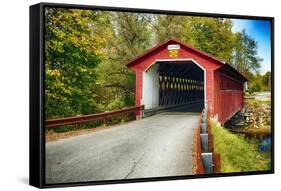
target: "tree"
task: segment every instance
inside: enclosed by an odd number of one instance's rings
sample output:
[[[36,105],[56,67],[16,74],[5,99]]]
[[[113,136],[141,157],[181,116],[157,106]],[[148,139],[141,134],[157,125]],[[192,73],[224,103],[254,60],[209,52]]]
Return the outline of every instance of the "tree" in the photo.
[[[270,73],[269,71],[262,75],[258,73],[254,74],[251,73],[249,81],[249,90],[252,92],[266,91],[270,91],[271,89],[271,71]]]
[[[232,59],[233,43],[233,35],[231,30],[232,26],[232,21],[228,19],[212,18],[196,17],[192,17],[192,23],[190,28],[190,32],[186,34],[191,35],[189,42],[196,48],[212,55],[218,58],[227,62],[231,63]]]
[[[155,35],[158,42],[172,38],[176,38],[181,40],[200,50],[210,54],[228,62],[232,62],[233,40],[233,34],[231,30],[232,26],[232,21],[229,19],[211,18],[203,17],[177,16],[167,15],[161,15],[156,17],[153,24],[155,31]]]
[[[188,40],[185,38],[189,35],[185,35],[185,32],[188,31],[190,22],[190,17],[181,16],[165,15],[154,15],[153,19],[151,19],[151,24],[154,30],[154,34],[155,38],[154,40],[156,44],[157,43],[173,38],[179,39],[184,41]]]
[[[271,91],[271,72],[267,71],[269,72],[266,72],[263,76],[262,82],[263,86],[263,91]]]
[[[50,118],[92,113],[121,108],[125,106],[134,105],[135,79],[134,73],[127,68],[128,61],[141,54],[146,50],[159,42],[172,38],[176,38],[187,43],[224,61],[228,62],[254,82],[248,86],[258,89],[270,88],[269,75],[257,77],[255,73],[260,66],[261,59],[257,55],[257,42],[244,31],[235,34],[231,31],[232,21],[228,19],[150,14],[122,12],[113,12],[71,9],[49,8],[45,12],[46,20],[45,46],[46,70],[45,82],[46,104],[46,117]],[[263,79],[262,84],[256,79]]]
[[[145,14],[141,14],[131,13],[120,12],[111,14],[111,23],[112,37],[107,39],[108,46],[106,47],[105,51],[108,57],[102,61],[98,68],[99,74],[99,79],[102,87],[104,87],[103,91],[105,91],[107,96],[107,104],[105,103],[103,104],[107,110],[119,108],[130,105],[134,105],[135,81],[135,77],[133,72],[128,69],[126,65],[129,60],[143,53],[147,49],[151,46],[150,42],[151,38],[151,29],[149,25],[149,17]]]
[[[243,74],[247,76],[248,72],[257,72],[260,67],[260,62],[261,64],[262,60],[257,54],[258,43],[251,37],[247,35],[245,30],[244,30],[240,33],[236,33],[235,36],[235,45],[234,52],[233,57],[234,55],[234,60],[233,64],[235,68]]]
[[[99,64],[103,56],[102,49],[97,49],[97,47],[105,47],[101,33],[105,34],[107,32],[104,29],[107,23],[105,19],[106,15],[88,10],[67,9],[53,8],[48,8],[45,13],[46,19],[45,53],[46,61],[46,81],[45,85],[46,101],[46,118],[67,116],[80,114],[93,113],[99,110],[98,109],[95,97],[97,89],[95,82],[97,76],[94,68]],[[102,31],[100,26],[102,26]]]

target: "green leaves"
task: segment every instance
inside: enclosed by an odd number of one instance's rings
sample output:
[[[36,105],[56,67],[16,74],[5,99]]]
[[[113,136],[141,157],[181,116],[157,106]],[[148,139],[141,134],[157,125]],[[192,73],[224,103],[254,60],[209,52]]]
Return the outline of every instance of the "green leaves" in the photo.
[[[100,40],[101,32],[100,30],[95,30],[95,28],[100,27],[98,21],[102,15],[95,14],[93,11],[68,9],[50,8],[46,10],[46,39],[45,43],[46,57],[46,112],[47,118],[67,116],[81,114],[93,113],[97,111],[97,107],[93,98],[95,95],[95,87],[96,73],[94,69],[100,62],[101,52],[96,51],[97,47],[104,47],[104,41]]]
[[[128,69],[126,65],[130,59],[134,58],[161,41],[169,39],[173,37],[181,40],[199,49],[230,63],[240,71],[249,76],[252,71],[256,71],[260,66],[261,59],[257,57],[257,43],[244,32],[238,33],[231,32],[232,22],[228,19],[150,14],[121,12],[96,11],[92,10],[51,8],[47,8],[45,14],[45,40],[46,86],[45,90],[46,94],[46,117],[49,118],[69,116],[99,112],[120,108],[126,106],[134,105],[135,79],[134,73]]]
[[[227,19],[222,19],[202,17],[175,16],[167,15],[160,15],[155,20],[156,24],[152,26],[154,26],[156,33],[156,37],[158,42],[172,38],[176,38],[186,42],[194,47],[228,62],[230,62],[232,58],[233,45],[233,34],[231,30],[232,24],[231,20]]]
[[[258,73],[250,75],[249,74],[249,79],[250,81],[248,85],[249,92],[269,91],[271,90],[271,72],[268,72],[262,75]]]
[[[196,48],[216,57],[231,64],[235,68],[247,77],[249,73],[257,72],[260,66],[262,59],[257,56],[257,49],[258,45],[256,41],[244,31],[236,33],[232,33],[232,22],[230,19],[199,17],[178,16],[164,15],[161,15],[153,17],[152,27],[153,27],[157,42],[166,40],[172,37],[177,38],[195,47]]]

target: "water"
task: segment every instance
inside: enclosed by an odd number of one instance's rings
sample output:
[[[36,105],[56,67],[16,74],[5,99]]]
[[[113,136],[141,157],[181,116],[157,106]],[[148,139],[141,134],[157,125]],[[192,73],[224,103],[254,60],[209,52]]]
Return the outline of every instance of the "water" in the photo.
[[[271,92],[257,92],[255,96],[254,95],[255,99],[260,100],[266,100],[270,98],[271,96]]]
[[[267,138],[260,142],[258,146],[260,151],[263,152],[267,152],[271,151],[271,137],[269,138]]]

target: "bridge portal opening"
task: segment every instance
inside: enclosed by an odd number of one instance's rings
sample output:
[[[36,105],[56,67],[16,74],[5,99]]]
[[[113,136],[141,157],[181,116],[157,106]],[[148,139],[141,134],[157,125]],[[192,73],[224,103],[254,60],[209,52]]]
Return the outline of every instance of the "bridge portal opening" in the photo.
[[[145,111],[149,112],[150,111],[160,109],[173,109],[177,107],[183,107],[187,108],[191,111],[199,111],[204,105],[204,100],[206,100],[205,85],[205,70],[198,64],[192,60],[176,61],[178,60],[167,60],[165,61],[158,61],[149,67],[143,74],[143,103],[145,106]]]

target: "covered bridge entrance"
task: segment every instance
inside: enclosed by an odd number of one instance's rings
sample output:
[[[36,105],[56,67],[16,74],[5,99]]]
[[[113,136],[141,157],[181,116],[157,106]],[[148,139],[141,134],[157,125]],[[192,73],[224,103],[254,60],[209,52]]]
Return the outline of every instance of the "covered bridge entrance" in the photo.
[[[151,65],[147,70],[143,72],[142,102],[145,106],[145,110],[151,110],[159,108],[177,106],[196,102],[200,102],[204,103],[204,70],[201,68],[191,60],[171,60],[157,60],[155,64]]]
[[[243,89],[246,78],[228,64],[217,59],[182,42],[175,39],[171,39],[159,44],[138,57],[129,62],[127,66],[136,72],[136,86],[135,105],[145,105],[145,112],[162,109],[166,109],[199,103],[203,106],[207,102],[211,115],[217,115],[220,122],[223,123],[235,114],[235,113],[243,108]]]

